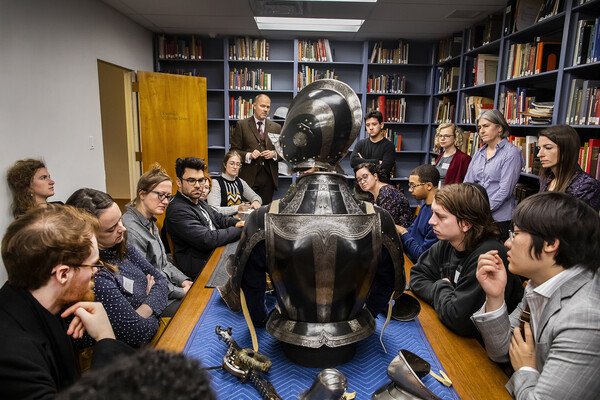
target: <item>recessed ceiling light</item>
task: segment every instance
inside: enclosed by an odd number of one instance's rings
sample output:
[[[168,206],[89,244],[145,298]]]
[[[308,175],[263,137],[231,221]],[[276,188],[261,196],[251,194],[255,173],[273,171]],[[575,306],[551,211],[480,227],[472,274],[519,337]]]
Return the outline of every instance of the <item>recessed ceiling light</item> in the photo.
[[[342,32],[357,32],[365,20],[351,19],[310,18],[267,17],[254,17],[259,30],[317,31]]]

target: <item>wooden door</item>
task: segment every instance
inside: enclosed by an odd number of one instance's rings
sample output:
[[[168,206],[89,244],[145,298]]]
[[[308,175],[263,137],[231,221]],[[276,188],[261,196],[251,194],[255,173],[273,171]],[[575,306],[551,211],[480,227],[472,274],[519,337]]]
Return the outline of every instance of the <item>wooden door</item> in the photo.
[[[206,163],[208,154],[207,143],[207,109],[206,78],[138,71],[139,116],[140,120],[142,172],[146,172],[154,162],[158,162],[167,172],[172,179],[173,185],[173,194],[177,190],[175,170],[175,162],[177,158],[194,157],[203,158]],[[161,223],[163,218],[158,218]]]

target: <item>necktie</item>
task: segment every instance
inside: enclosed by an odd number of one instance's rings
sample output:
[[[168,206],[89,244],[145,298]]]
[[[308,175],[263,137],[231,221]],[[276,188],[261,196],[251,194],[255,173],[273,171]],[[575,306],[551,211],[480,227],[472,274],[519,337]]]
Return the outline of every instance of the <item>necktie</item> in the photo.
[[[524,333],[525,326],[525,322],[530,323],[531,316],[530,314],[529,305],[527,305],[525,309],[521,312],[519,320],[519,325],[523,339],[525,340],[525,331]]]
[[[257,123],[258,127],[259,135],[260,133],[261,138],[263,138],[263,129],[262,127],[263,123],[262,121],[258,121]]]

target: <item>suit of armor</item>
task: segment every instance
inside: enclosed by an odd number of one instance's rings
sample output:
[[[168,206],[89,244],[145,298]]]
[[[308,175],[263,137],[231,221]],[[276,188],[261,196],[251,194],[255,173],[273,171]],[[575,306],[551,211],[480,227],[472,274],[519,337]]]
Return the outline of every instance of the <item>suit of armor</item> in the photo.
[[[313,172],[301,176],[294,191],[284,198],[253,212],[247,221],[236,254],[228,260],[227,267],[230,278],[227,284],[218,288],[224,300],[232,311],[240,311],[240,288],[244,291],[250,315],[257,326],[266,325],[267,331],[282,343],[287,356],[295,362],[309,366],[333,366],[350,360],[354,354],[356,343],[374,332],[375,322],[372,316],[384,311],[393,291],[400,295],[405,285],[402,246],[390,215],[383,209],[353,198],[343,175],[326,172]],[[281,156],[297,166],[333,169],[355,139],[361,125],[362,115],[357,97],[348,86],[338,81],[320,80],[306,87],[292,103],[277,147]],[[264,305],[265,272],[270,274],[279,306],[268,316]]]

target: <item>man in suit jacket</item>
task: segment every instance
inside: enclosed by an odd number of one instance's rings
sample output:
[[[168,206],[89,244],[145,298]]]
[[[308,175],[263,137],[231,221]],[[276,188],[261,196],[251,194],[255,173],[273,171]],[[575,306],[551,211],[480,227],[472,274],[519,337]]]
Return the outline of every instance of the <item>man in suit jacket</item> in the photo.
[[[600,219],[598,213],[579,200],[565,193],[547,192],[529,197],[520,203],[513,215],[514,229],[506,243],[508,249],[509,271],[530,278],[523,299],[517,308],[508,316],[502,295],[506,278],[505,269],[495,252],[489,252],[481,256],[478,265],[477,278],[486,293],[486,303],[472,318],[483,337],[488,354],[493,361],[501,362],[510,361],[515,372],[506,386],[511,395],[518,399],[597,399],[600,392],[600,380],[596,377],[600,366],[600,282],[598,268],[600,257]]]
[[[179,267],[187,276],[194,278],[201,272],[214,249],[239,239],[241,235],[244,222],[217,212],[204,201],[200,199],[206,179],[204,175],[205,165],[203,160],[193,157],[188,157],[184,159],[178,158],[176,162],[176,173],[179,190],[166,210],[165,224],[174,246],[174,257]]]
[[[80,300],[92,297],[93,277],[102,264],[98,264],[99,254],[95,233],[98,229],[98,221],[89,214],[68,206],[49,205],[45,208],[39,207],[15,220],[8,228],[2,242],[2,257],[8,273],[8,280],[0,290],[0,331],[2,335],[0,342],[0,399],[54,399],[59,391],[71,385],[78,377],[73,346],[70,336],[80,338],[86,330],[96,342],[91,368],[98,368],[109,363],[115,355],[122,353],[133,353],[133,349],[116,340],[111,324],[101,303]],[[64,317],[74,316],[68,327]]]
[[[230,140],[230,149],[236,151],[241,155],[243,164],[239,174],[240,178],[246,181],[250,186],[261,198],[264,204],[271,203],[274,191],[278,188],[278,174],[277,155],[275,148],[268,135],[270,133],[280,134],[281,129],[280,125],[267,119],[269,114],[271,101],[267,95],[261,94],[255,97],[253,104],[253,116],[238,122]]]

